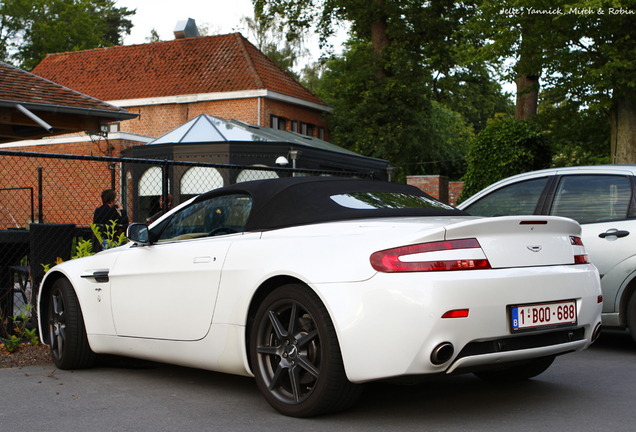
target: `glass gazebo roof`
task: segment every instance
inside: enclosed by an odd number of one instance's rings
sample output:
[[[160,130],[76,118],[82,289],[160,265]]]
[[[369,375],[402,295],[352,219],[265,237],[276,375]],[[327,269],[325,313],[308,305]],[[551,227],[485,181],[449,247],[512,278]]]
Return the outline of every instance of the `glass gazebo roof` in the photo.
[[[164,144],[216,143],[233,142],[270,142],[295,144],[319,149],[362,157],[363,156],[322,140],[292,132],[272,129],[267,127],[255,126],[235,120],[228,120],[206,114],[202,114],[149,143],[149,145]]]

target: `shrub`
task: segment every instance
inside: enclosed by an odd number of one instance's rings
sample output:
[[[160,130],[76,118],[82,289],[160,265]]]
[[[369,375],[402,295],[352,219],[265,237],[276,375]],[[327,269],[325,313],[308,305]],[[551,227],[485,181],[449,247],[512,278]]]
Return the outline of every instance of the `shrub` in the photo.
[[[464,178],[464,186],[458,202],[462,201],[495,182],[513,175],[550,167],[551,160],[551,148],[536,125],[527,120],[517,121],[508,117],[503,117],[492,120],[486,128],[479,133],[473,142],[468,154],[468,165],[466,174]]]

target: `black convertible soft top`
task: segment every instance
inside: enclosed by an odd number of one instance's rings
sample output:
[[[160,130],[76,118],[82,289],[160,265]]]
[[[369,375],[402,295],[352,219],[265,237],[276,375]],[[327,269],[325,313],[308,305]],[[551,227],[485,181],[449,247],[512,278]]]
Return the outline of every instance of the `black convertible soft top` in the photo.
[[[441,203],[416,187],[399,183],[332,177],[289,177],[276,179],[259,180],[240,183],[211,191],[198,197],[196,202],[216,196],[239,193],[249,194],[252,198],[252,208],[244,231],[259,231],[331,221],[402,216],[469,216],[467,213]],[[426,198],[437,204],[429,208],[351,208],[339,204],[331,197],[356,193],[369,194],[400,194]]]

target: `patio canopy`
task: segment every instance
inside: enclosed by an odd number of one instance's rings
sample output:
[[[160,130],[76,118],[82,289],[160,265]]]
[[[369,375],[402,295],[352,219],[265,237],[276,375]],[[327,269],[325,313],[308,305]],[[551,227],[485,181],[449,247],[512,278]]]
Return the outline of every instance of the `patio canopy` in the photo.
[[[126,156],[138,158],[163,159],[243,165],[278,167],[284,166],[302,169],[348,171],[361,173],[371,178],[387,180],[388,161],[364,156],[317,138],[303,135],[293,132],[252,125],[236,120],[230,120],[205,114],[201,114],[146,145],[135,146],[123,151]]]

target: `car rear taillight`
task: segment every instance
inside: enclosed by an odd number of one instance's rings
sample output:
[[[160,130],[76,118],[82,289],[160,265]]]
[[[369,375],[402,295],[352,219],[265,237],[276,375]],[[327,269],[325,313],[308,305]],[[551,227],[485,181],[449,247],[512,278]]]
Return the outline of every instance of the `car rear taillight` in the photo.
[[[589,259],[587,255],[575,255],[574,258],[574,264],[588,264],[590,263]]]
[[[583,243],[580,237],[570,236],[570,242],[573,247],[574,251],[574,264],[589,264],[590,262],[585,250]]]
[[[373,253],[370,258],[371,264],[375,270],[386,273],[397,272],[415,272],[461,270],[491,269],[490,264],[483,252],[480,245],[476,239],[461,239],[412,245],[389,249]]]

